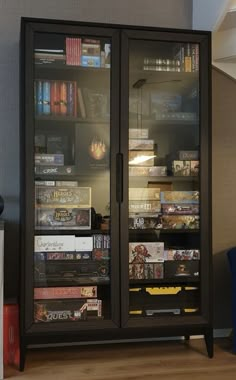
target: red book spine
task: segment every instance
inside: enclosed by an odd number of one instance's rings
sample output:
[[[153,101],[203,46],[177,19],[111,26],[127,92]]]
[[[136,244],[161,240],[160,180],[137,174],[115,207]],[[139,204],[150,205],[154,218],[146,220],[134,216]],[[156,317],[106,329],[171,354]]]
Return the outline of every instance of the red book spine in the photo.
[[[67,86],[65,82],[61,82],[60,85],[60,114],[62,115],[66,115],[67,113]]]

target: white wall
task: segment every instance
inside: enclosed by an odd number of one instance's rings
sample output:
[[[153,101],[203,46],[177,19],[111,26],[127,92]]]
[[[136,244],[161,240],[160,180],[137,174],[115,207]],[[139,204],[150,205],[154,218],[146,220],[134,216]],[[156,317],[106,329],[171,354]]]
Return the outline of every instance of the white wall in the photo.
[[[192,0],[193,12],[193,20],[192,25],[193,29],[198,30],[206,30],[213,31],[221,21],[225,14],[226,10],[230,4],[230,0]]]

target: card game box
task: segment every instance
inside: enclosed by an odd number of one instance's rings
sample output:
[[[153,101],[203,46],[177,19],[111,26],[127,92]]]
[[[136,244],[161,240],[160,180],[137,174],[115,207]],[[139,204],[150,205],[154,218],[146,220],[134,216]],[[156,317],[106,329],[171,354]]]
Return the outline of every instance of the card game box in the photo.
[[[78,173],[78,169],[77,166],[74,165],[70,166],[61,166],[49,165],[45,166],[40,165],[36,165],[35,168],[35,174],[40,175],[50,176],[51,175],[75,175]]]
[[[197,191],[162,191],[164,192],[160,192],[160,197],[162,205],[164,202],[165,204],[182,203],[194,204],[199,203],[199,192]]]
[[[95,260],[101,261],[102,260],[109,260],[110,258],[110,253],[109,249],[101,249],[95,248],[97,249],[93,249],[92,254],[92,259]]]
[[[145,150],[154,150],[154,140],[146,139],[129,139],[129,150]]]
[[[96,317],[101,319],[102,315],[102,301],[97,299],[79,299],[75,300],[57,300],[55,301],[51,300],[39,301],[35,301],[34,306],[34,319],[35,323],[47,323],[73,321],[80,321],[85,320]]]
[[[38,300],[43,299],[64,299],[85,298],[96,298],[97,296],[97,287],[95,286],[87,286],[83,287],[79,286],[81,287],[64,287],[34,288],[34,299]]]
[[[35,191],[35,203],[36,207],[42,207],[49,208],[60,207],[83,208],[91,208],[91,187],[63,187],[57,186],[52,187],[36,186]]]
[[[148,139],[149,134],[149,130],[146,128],[129,128],[129,139]]]
[[[164,278],[167,279],[172,279],[174,278],[180,280],[182,279],[184,281],[185,277],[187,279],[199,279],[199,260],[183,260],[177,261],[165,261],[164,268]]]
[[[142,214],[150,213],[152,214],[159,213],[161,210],[161,206],[160,201],[152,200],[154,201],[135,200],[137,201],[130,200],[129,203],[129,214],[135,213]]]
[[[41,261],[45,261],[49,260],[53,261],[62,260],[60,261],[77,260],[91,260],[92,258],[92,252],[36,252],[34,253],[35,257],[35,260]]]
[[[199,173],[200,166],[199,161],[195,160],[196,161],[191,161],[190,163],[190,167],[191,175],[193,176],[197,176]]]
[[[91,208],[83,209],[85,208],[77,208],[59,207],[54,208],[39,208],[35,210],[35,228],[38,229],[71,229],[84,230],[91,229]]]
[[[78,236],[80,237],[75,237],[75,250],[80,252],[87,251],[92,251],[94,247],[93,244],[93,237],[91,236],[86,237],[82,236]]]
[[[199,224],[200,220],[199,216],[195,215],[163,215],[162,218],[162,225],[163,229],[199,229]]]
[[[130,215],[129,217],[128,224],[129,229],[161,229],[162,227],[162,217],[158,215],[154,216],[134,216]]]
[[[199,204],[188,204],[190,203],[185,204],[179,203],[181,204],[175,203],[171,204],[162,204],[161,208],[163,214],[172,215],[198,215],[199,213]]]
[[[187,160],[189,161],[194,160],[198,160],[199,158],[199,151],[197,150],[183,150],[178,152],[179,156],[179,160]]]
[[[164,253],[165,260],[188,260],[200,260],[200,250],[196,249],[189,250],[173,249],[167,249],[169,250],[165,250]]]
[[[46,235],[36,235],[34,239],[34,251],[37,252],[70,252],[75,251],[75,236],[73,235],[52,235],[54,236]]]
[[[40,153],[36,153],[35,156],[35,165],[48,165],[63,166],[64,164],[64,154],[52,154]]]
[[[156,155],[154,151],[147,150],[137,151],[131,151],[130,149],[129,154],[129,165],[146,166],[154,166],[154,159]]]
[[[129,169],[129,176],[167,176],[167,167],[165,166],[136,166],[130,166]]]
[[[139,201],[160,200],[160,188],[129,188],[129,201]]]
[[[174,160],[172,163],[172,172],[174,176],[190,176],[191,174],[190,165],[190,161],[182,160]]]
[[[104,234],[94,234],[93,237],[93,248],[102,249],[109,249],[110,247],[110,235]]]
[[[164,242],[130,242],[129,245],[129,263],[136,263],[159,262],[163,262],[164,260]]]

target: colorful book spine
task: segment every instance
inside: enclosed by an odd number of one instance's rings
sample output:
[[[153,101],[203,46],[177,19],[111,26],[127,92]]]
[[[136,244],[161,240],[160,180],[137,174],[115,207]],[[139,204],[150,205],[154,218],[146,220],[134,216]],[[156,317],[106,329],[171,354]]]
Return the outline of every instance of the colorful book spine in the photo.
[[[54,115],[59,115],[60,113],[60,85],[59,81],[53,81],[51,84],[51,113]]]
[[[60,85],[60,114],[62,115],[66,115],[67,113],[67,86],[66,82],[61,82]]]
[[[42,115],[43,113],[43,82],[41,81],[37,81],[36,84],[36,112],[38,115]]]
[[[48,81],[43,81],[43,114],[46,115],[50,114],[50,82]]]

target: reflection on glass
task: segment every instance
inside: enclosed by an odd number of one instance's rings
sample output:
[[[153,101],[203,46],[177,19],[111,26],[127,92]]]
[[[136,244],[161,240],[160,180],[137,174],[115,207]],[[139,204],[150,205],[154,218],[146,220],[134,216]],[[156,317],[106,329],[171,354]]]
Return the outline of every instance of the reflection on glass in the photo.
[[[199,268],[200,258],[199,172],[200,174],[199,147],[199,44],[183,44],[166,42],[130,41],[129,86],[129,243],[129,276],[130,282],[129,313],[130,317],[154,317],[196,314],[200,312]]]
[[[111,41],[104,39],[37,33],[35,37],[34,61],[35,139],[35,233],[34,274],[35,285],[34,292],[34,319],[35,323],[111,319],[110,281],[110,256],[111,252],[110,231],[110,67]]]

